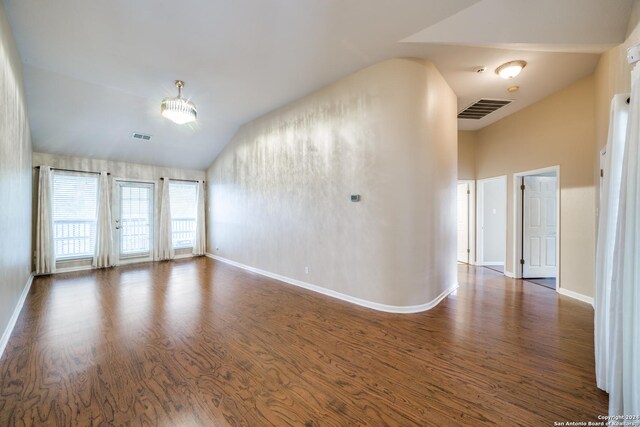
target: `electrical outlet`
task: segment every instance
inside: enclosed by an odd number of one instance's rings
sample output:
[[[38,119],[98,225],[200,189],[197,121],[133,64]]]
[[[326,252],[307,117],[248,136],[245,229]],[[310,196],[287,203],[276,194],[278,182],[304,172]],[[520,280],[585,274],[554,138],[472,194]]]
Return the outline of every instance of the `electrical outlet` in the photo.
[[[305,274],[309,275],[307,274],[309,274],[309,270],[308,266],[305,266]]]

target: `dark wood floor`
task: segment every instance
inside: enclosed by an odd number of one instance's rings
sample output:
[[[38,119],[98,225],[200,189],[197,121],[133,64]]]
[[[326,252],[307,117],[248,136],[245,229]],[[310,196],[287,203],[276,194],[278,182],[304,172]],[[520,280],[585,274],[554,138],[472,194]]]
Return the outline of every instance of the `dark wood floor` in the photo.
[[[70,273],[36,279],[0,364],[0,425],[269,425],[337,426],[342,425],[553,425],[553,421],[587,421],[607,412],[607,395],[596,389],[594,378],[592,308],[537,285],[513,280],[486,269],[459,265],[460,289],[431,311],[412,315],[393,315],[362,308],[253,274],[204,258],[190,260],[144,264],[94,272]]]

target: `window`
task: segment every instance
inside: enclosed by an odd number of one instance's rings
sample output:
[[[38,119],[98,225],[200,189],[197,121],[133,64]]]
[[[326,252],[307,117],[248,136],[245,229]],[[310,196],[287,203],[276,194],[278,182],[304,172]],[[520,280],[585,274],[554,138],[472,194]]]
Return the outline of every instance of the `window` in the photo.
[[[182,182],[170,181],[169,187],[170,199],[172,235],[173,248],[192,248],[195,237],[197,204],[197,188],[196,183],[190,182]]]
[[[96,230],[98,183],[98,175],[63,172],[54,172],[53,179],[53,220],[55,253],[58,260],[93,257],[94,253]]]

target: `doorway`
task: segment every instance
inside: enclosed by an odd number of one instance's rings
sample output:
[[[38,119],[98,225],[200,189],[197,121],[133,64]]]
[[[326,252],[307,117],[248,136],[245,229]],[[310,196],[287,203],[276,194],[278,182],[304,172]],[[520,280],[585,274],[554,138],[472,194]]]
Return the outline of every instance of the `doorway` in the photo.
[[[559,167],[553,167],[532,171],[519,173],[514,175],[514,187],[516,206],[516,251],[517,257],[515,265],[520,267],[518,277],[534,283],[554,289],[558,289],[559,243]]]
[[[116,253],[120,263],[140,262],[153,260],[154,202],[154,183],[149,183],[117,180],[115,182],[113,218],[114,220]]]
[[[471,264],[475,263],[475,180],[459,180],[457,187],[457,261],[461,263]]]
[[[478,225],[478,252],[477,256],[478,260],[478,265],[486,266],[490,268],[504,273],[506,255],[507,181],[506,175],[477,181],[478,207],[477,205]]]

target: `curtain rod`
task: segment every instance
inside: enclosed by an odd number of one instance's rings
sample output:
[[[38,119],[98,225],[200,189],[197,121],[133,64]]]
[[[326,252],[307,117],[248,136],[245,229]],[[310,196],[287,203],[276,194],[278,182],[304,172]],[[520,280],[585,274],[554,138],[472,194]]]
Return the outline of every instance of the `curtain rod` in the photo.
[[[52,170],[61,171],[74,172],[81,173],[96,174],[100,174],[101,172],[90,171],[76,170],[72,169],[54,168],[53,167],[51,168]],[[40,169],[40,166],[35,166],[34,169]],[[111,175],[112,174],[108,172],[107,175]]]
[[[191,182],[200,182],[200,180],[195,180],[183,179],[179,179],[169,178],[170,181],[174,181]],[[166,178],[162,177],[159,179],[163,180]],[[206,181],[202,180],[203,183]]]

